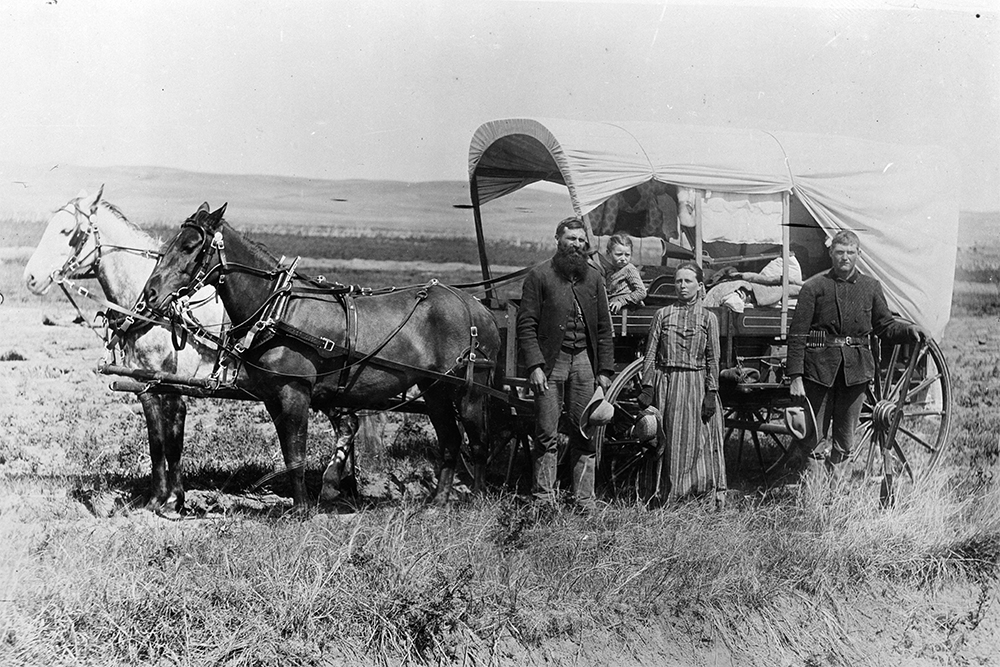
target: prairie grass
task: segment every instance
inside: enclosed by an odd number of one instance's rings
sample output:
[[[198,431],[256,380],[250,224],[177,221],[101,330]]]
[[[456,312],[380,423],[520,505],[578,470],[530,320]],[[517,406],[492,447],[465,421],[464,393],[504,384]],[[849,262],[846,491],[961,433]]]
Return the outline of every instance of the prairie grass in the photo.
[[[801,629],[785,627],[779,611],[789,604],[813,606],[813,618],[802,621],[805,629],[842,596],[939,586],[950,581],[993,574],[1000,551],[1000,493],[994,485],[962,499],[950,492],[943,470],[922,487],[905,492],[891,511],[881,510],[870,487],[831,492],[824,484],[782,496],[754,496],[719,514],[696,502],[655,511],[615,503],[591,518],[563,511],[541,519],[506,495],[482,498],[451,511],[432,511],[409,501],[348,515],[320,514],[311,518],[249,518],[236,513],[202,521],[166,523],[144,514],[122,515],[107,521],[54,521],[35,526],[4,522],[5,546],[0,551],[6,601],[0,612],[0,658],[6,664],[162,664],[194,665],[439,664],[473,659],[482,665],[559,640],[581,641],[594,633],[622,649],[639,636],[673,626],[736,648],[784,638],[775,651],[801,650]],[[830,634],[811,637],[831,642],[826,650],[845,657],[850,652]]]

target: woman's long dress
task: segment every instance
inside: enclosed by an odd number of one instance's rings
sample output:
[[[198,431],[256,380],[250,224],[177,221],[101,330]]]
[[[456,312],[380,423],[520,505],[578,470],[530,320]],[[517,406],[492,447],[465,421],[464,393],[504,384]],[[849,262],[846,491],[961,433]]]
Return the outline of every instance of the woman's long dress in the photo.
[[[659,451],[664,452],[665,464],[661,462],[660,480],[655,494],[662,499],[677,499],[714,490],[719,493],[727,487],[723,450],[723,422],[722,409],[717,400],[715,415],[706,423],[701,418],[703,399],[707,390],[717,390],[719,370],[719,325],[715,314],[705,308],[700,298],[691,303],[670,305],[657,311],[650,329],[643,371],[643,384],[652,384],[654,388],[654,405],[658,407],[663,419]]]

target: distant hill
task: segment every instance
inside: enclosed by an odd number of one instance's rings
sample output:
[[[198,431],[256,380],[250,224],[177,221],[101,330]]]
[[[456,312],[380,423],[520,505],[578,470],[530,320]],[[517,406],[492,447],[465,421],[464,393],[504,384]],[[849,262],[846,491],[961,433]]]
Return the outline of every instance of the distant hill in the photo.
[[[458,237],[475,237],[468,184],[460,181],[416,182],[349,180],[338,181],[273,176],[207,174],[155,167],[117,167],[101,168],[66,165],[43,167],[0,163],[0,217],[22,217],[41,220],[84,189],[93,195],[103,183],[105,198],[119,206],[129,218],[144,226],[176,226],[206,200],[214,208],[228,201],[227,218],[233,225],[287,233],[372,234],[386,233]],[[556,222],[573,213],[567,196],[535,188],[528,188],[483,207],[487,237],[527,240],[551,239]]]
[[[964,211],[960,213],[959,247],[985,247],[996,248],[1000,247],[1000,212],[990,211],[986,212],[976,211]]]
[[[474,223],[470,203],[468,184],[460,181],[415,182],[350,180],[336,181],[275,176],[207,174],[155,167],[81,167],[69,165],[25,166],[0,162],[0,216],[41,220],[84,188],[94,194],[103,182],[106,197],[140,225],[175,226],[206,200],[213,207],[229,202],[227,217],[234,225],[277,232],[338,235],[395,234],[459,237],[474,237]],[[530,187],[484,206],[483,215],[487,238],[544,241],[552,238],[555,222],[572,213],[568,198],[564,193]],[[1000,212],[961,212],[959,246],[1000,247]]]

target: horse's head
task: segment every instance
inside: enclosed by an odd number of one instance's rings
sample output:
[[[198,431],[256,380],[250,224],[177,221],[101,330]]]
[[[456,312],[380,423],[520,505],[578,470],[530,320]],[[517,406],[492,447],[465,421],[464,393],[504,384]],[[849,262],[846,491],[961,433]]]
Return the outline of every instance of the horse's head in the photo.
[[[103,192],[103,186],[93,199],[84,191],[56,211],[49,220],[37,247],[26,265],[23,276],[27,287],[32,293],[45,294],[54,282],[66,277],[87,275],[97,264],[100,252],[98,235],[95,220]]]
[[[212,213],[207,203],[203,203],[196,212],[182,223],[180,231],[161,248],[161,256],[145,285],[143,292],[143,300],[152,311],[166,314],[176,298],[195,293],[206,285],[217,285],[222,268],[221,233],[226,204]]]

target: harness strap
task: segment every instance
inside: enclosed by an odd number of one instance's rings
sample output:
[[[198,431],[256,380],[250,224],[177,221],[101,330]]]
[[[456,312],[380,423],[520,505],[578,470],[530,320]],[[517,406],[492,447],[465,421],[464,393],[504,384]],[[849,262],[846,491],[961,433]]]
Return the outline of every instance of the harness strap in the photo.
[[[286,269],[282,270],[280,276],[267,300],[265,308],[260,317],[250,328],[241,341],[234,346],[235,350],[241,354],[252,347],[255,337],[281,320],[286,311],[291,289],[291,284],[299,257],[296,257]]]
[[[327,356],[345,356],[345,365],[359,366],[351,381],[351,385],[365,365],[372,364],[390,369],[417,373],[440,381],[466,383],[454,375],[453,371],[465,362],[469,355],[469,349],[459,356],[454,367],[446,372],[441,372],[414,366],[378,356],[371,352],[352,364],[346,348],[327,338],[314,336],[285,322],[279,322],[274,325],[278,333],[296,339],[326,353]],[[500,399],[508,399],[508,393],[483,385],[476,385],[478,390]],[[474,361],[475,366],[492,366],[493,362],[484,357],[477,356]]]
[[[96,302],[111,310],[118,312],[135,319],[154,325],[166,326],[167,320],[157,320],[142,315],[135,311],[126,309],[103,298],[97,296],[88,289],[82,286],[76,284],[70,279],[64,278],[56,282],[61,285],[65,284],[78,294]]]
[[[86,321],[86,317],[78,305],[64,285],[61,282],[59,285],[66,297],[73,306],[78,314],[80,321]]]
[[[357,314],[355,300],[351,292],[349,291],[340,296],[341,298],[345,313],[345,333],[344,346],[346,350],[346,358],[345,365],[340,369],[337,383],[339,392],[344,392],[351,383],[349,373],[345,371],[355,348],[355,343],[357,336]]]
[[[460,289],[469,289],[479,287],[490,287],[515,280],[527,274],[535,266],[530,266],[499,277],[481,281],[469,283],[450,285],[452,287]]]
[[[456,361],[459,363],[466,362],[466,374],[465,385],[468,390],[472,389],[474,382],[474,378],[475,364],[477,359],[478,339],[478,328],[474,325],[470,325],[470,345],[465,361],[461,357]]]
[[[357,381],[365,367],[371,360],[377,358],[378,353],[402,330],[414,313],[419,305],[427,298],[429,288],[437,284],[437,280],[432,280],[429,284],[417,292],[411,309],[395,328],[385,337],[383,341],[370,352],[363,357],[355,364],[356,368],[353,376],[342,388],[343,391],[349,391]]]

